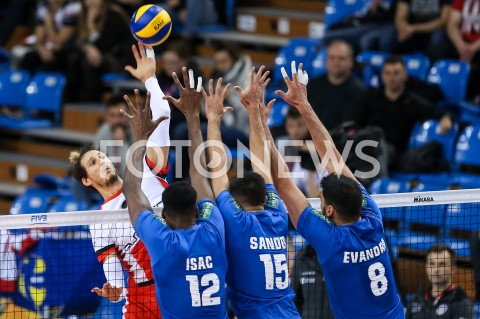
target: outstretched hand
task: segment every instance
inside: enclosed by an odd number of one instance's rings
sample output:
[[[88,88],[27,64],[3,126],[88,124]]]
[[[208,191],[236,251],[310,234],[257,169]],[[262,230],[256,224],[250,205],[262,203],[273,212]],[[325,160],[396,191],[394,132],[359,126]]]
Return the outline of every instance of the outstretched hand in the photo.
[[[266,66],[261,66],[256,75],[255,74],[255,67],[252,67],[250,73],[250,81],[248,87],[243,90],[239,86],[235,86],[234,88],[240,96],[240,100],[247,110],[248,110],[254,107],[258,107],[260,104],[264,103],[264,91],[271,79],[267,79],[270,71],[264,72]]]
[[[179,91],[180,96],[178,100],[170,96],[164,96],[163,99],[168,101],[180,110],[185,116],[190,115],[196,115],[200,114],[201,107],[201,103],[200,103],[202,95],[201,93],[202,83],[202,77],[198,77],[197,87],[195,90],[195,81],[194,77],[193,70],[189,69],[187,75],[187,68],[183,66],[182,71],[184,87],[180,82],[176,73],[174,72],[172,73],[172,77]]]
[[[113,302],[117,302],[120,298],[121,295],[123,291],[123,288],[118,288],[113,286],[108,282],[104,284],[102,288],[100,288],[96,287],[91,290],[91,292],[95,293],[99,296],[107,298],[109,301]]]
[[[145,108],[140,108],[141,100],[139,91],[136,88],[134,91],[136,98],[136,106],[133,104],[127,95],[123,96],[127,104],[128,112],[122,108],[120,111],[125,117],[127,117],[132,127],[133,134],[136,141],[147,140],[154,131],[162,121],[167,119],[169,117],[163,116],[152,122],[150,108],[150,94],[148,91],[146,95]]]
[[[155,77],[156,71],[156,65],[154,52],[152,46],[146,46],[138,41],[138,50],[136,44],[132,45],[132,50],[137,66],[138,67],[134,68],[128,64],[125,68],[130,74],[144,83],[147,79],[151,77]],[[146,53],[145,48],[147,51]]]
[[[206,116],[209,121],[216,118],[221,118],[224,114],[228,112],[233,111],[233,107],[224,107],[223,103],[224,103],[225,96],[230,88],[231,84],[229,82],[222,90],[222,85],[223,79],[219,78],[217,82],[216,88],[214,92],[213,85],[213,80],[211,79],[208,86],[209,88],[209,92],[208,95],[204,88],[202,88],[202,93],[205,99],[206,103]]]
[[[303,107],[308,104],[307,93],[306,85],[308,84],[308,74],[302,70],[303,64],[301,63],[299,64],[298,73],[295,65],[295,61],[292,61],[291,65],[292,71],[292,81],[289,77],[286,72],[284,67],[281,68],[282,75],[287,86],[287,93],[280,90],[275,91],[275,94],[279,95],[285,102],[294,107],[298,109]]]

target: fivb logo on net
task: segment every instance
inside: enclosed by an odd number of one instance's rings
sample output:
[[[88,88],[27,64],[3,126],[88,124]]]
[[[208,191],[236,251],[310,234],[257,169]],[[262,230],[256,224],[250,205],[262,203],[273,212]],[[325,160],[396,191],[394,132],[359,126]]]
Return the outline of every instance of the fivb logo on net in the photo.
[[[335,147],[330,140],[325,140],[324,144],[326,152],[322,159],[318,156],[313,140],[280,140],[278,146],[279,153],[287,163],[300,163],[301,156],[286,156],[286,149],[293,147],[299,148],[305,146],[311,156],[319,177],[325,175],[327,165],[332,165],[336,174],[341,174],[349,154],[353,151],[357,157],[366,162],[371,164],[372,169],[368,171],[361,171],[357,170],[353,172],[355,177],[364,179],[376,177],[380,172],[380,162],[375,158],[363,152],[365,147],[378,147],[379,142],[374,140],[366,140],[360,141],[353,150],[353,140],[348,140],[341,154],[341,160],[336,156]],[[218,141],[206,140],[194,150],[193,164],[198,172],[204,177],[215,178],[230,170],[234,161],[236,165],[237,177],[243,177],[245,172],[245,162],[247,158],[261,170],[265,170],[270,159],[269,141],[265,141],[263,161],[251,153],[249,149],[241,141],[237,140],[236,151],[236,161],[232,160],[232,153],[226,145]],[[130,155],[139,148],[147,145],[146,141],[137,141],[129,147],[123,160],[121,156],[110,156],[109,153],[119,154],[112,151],[115,147],[119,148],[123,147],[123,140],[100,140],[100,152],[106,154],[110,163],[120,163],[124,160],[127,168],[135,175],[144,178],[143,169],[134,167]],[[175,165],[174,178],[182,178],[183,149],[191,146],[191,140],[171,140],[170,147],[170,152],[174,152],[175,156]],[[306,179],[305,171],[300,171],[288,173],[279,165],[278,178],[285,178]],[[201,163],[201,156],[207,152],[208,147],[214,148],[213,157],[209,159],[206,168]],[[227,161],[223,164],[217,149],[221,147],[226,151]],[[155,152],[159,158],[158,163],[163,162],[163,152]],[[106,178],[106,172],[102,169],[99,176]],[[149,140],[148,147],[154,147]],[[162,168],[156,168],[157,172]]]

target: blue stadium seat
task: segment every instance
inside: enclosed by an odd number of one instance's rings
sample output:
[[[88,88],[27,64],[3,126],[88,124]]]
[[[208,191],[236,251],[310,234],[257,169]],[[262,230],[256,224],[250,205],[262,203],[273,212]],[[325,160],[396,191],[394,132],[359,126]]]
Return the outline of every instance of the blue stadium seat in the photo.
[[[381,81],[380,77],[383,64],[390,54],[386,52],[370,51],[366,51],[357,55],[357,62],[358,62],[364,65],[363,76],[364,83],[368,86],[374,87],[378,87]]]
[[[0,118],[0,127],[18,130],[36,128],[46,128],[55,125],[60,126],[62,95],[65,83],[65,79],[64,75],[57,73],[45,73],[41,72],[36,74],[27,87],[21,87],[22,91],[17,94],[23,99],[22,103],[23,117],[19,118],[4,117]],[[39,111],[45,112],[53,114],[54,119],[53,123],[47,119],[37,118],[34,113]]]
[[[26,191],[25,194],[18,196],[14,201],[10,209],[10,215],[27,214],[46,213],[51,204],[53,200],[58,194],[56,190],[45,190],[41,189],[31,188]]]
[[[79,211],[83,211],[87,209],[87,207],[86,203],[82,202],[80,202],[74,199],[73,195],[69,194],[71,195],[65,195],[61,197],[56,201],[55,201],[49,209],[48,212],[66,212]]]
[[[405,217],[405,226],[406,230],[402,237],[400,245],[414,250],[425,251],[433,244],[438,242],[443,236],[442,228],[445,223],[445,207],[442,205],[429,205],[427,206],[412,206],[406,208]],[[431,230],[435,233],[432,234],[425,230],[418,229],[422,227]]]
[[[334,24],[339,22],[349,16],[359,11],[367,5],[368,5],[369,1],[365,0],[329,0],[326,5],[324,19],[325,25],[328,29]]]
[[[316,50],[318,45],[319,45],[319,41],[315,39],[305,38],[292,38],[289,44],[281,48],[275,60],[275,65],[273,75],[273,83],[277,85],[283,81],[283,78],[281,72],[281,67],[284,67],[291,78],[291,70],[290,65],[291,61],[295,60],[297,64],[297,68],[300,63],[303,63],[303,70],[304,70],[311,74],[311,66],[317,52]]]
[[[409,182],[404,180],[398,180],[391,178],[384,178],[376,180],[369,188],[371,194],[383,194],[402,193],[409,192],[410,186]]]
[[[477,231],[480,227],[480,207],[478,203],[463,203],[461,204],[451,204],[447,206],[446,213],[445,232],[446,230],[446,240],[456,251],[459,256],[464,257],[470,257],[470,246],[467,238],[462,238],[454,233],[457,231],[463,231],[467,233]]]
[[[432,141],[436,141],[442,144],[444,157],[448,161],[452,161],[453,159],[455,144],[459,129],[458,124],[454,123],[452,129],[446,133],[442,135],[439,134],[437,130],[439,122],[438,120],[430,120],[423,123],[418,123],[414,128],[411,135],[409,143],[409,147],[410,149],[422,146]]]
[[[448,190],[449,187],[445,185],[433,183],[428,183],[420,182],[420,183],[413,187],[412,187],[411,191],[414,192],[428,192],[435,191]]]
[[[407,71],[408,75],[418,78],[422,80],[426,80],[427,75],[430,69],[430,61],[428,57],[422,54],[414,54],[412,55],[404,55],[403,57]]]
[[[270,100],[278,97],[273,93],[278,89],[284,88],[284,81],[281,72],[281,68],[284,67],[291,79],[291,61],[296,61],[297,68],[301,62],[303,65],[303,70],[307,71],[309,75],[311,74],[312,62],[314,59],[317,51],[316,51],[319,41],[315,39],[305,38],[292,38],[289,44],[286,45],[280,49],[275,60],[275,64],[272,77],[272,81],[268,88],[267,88],[265,96],[267,100]]]
[[[311,77],[310,75],[311,78],[322,75],[326,73],[327,48],[326,47],[322,47],[319,51],[315,57],[312,62]]]
[[[468,80],[470,71],[470,65],[467,63],[455,60],[441,60],[436,62],[431,69],[427,78],[427,82],[439,85],[448,100],[455,101],[461,101],[465,100]]]
[[[458,165],[466,164],[467,165],[476,165],[480,166],[480,126],[470,126],[465,128],[463,132],[459,135],[458,141],[456,145],[455,162]]]
[[[37,111],[41,111],[53,113],[54,117],[54,125],[61,125],[61,111],[63,90],[66,82],[65,75],[58,73],[42,73],[44,72],[36,74],[27,89],[27,96],[26,107],[28,112]]]
[[[455,172],[452,176],[452,185],[463,189],[467,189],[480,188],[480,180],[479,175],[472,174],[459,172]]]
[[[0,74],[0,105],[4,105],[18,108],[23,109],[26,101],[26,89],[30,80],[29,72],[20,70],[16,71],[12,70],[9,70]]]

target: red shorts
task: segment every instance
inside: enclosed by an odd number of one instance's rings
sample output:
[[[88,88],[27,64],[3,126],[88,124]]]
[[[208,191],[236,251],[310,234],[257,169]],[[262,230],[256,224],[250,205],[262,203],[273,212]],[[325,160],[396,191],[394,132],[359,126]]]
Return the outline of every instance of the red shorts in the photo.
[[[151,284],[146,286],[140,287],[130,287],[127,289],[126,302],[123,310],[125,319],[156,319],[161,318],[161,314],[156,297],[155,288],[155,284]]]

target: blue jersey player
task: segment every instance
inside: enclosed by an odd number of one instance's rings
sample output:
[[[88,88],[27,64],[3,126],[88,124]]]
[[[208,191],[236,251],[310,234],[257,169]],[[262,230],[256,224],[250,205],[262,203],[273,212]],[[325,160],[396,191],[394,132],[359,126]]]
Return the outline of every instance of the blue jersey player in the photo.
[[[156,288],[157,299],[164,319],[177,318],[213,318],[226,319],[225,279],[227,268],[227,261],[225,249],[225,233],[223,219],[212,199],[213,195],[208,180],[196,170],[195,165],[191,165],[190,176],[193,187],[186,183],[172,183],[163,193],[163,219],[155,214],[140,187],[142,177],[127,169],[123,190],[128,204],[128,209],[133,226],[146,247],[150,255]],[[203,143],[199,119],[201,94],[188,86],[188,78],[185,67],[183,77],[187,86],[183,88],[174,73],[174,79],[180,91],[180,100],[171,100],[186,115],[189,133],[192,143],[192,149]],[[138,109],[129,102],[129,108],[132,115],[125,114],[130,120],[136,141],[146,140],[159,122],[151,122],[148,95],[145,110]],[[135,167],[140,167],[146,147],[142,146],[132,153],[132,162]],[[201,154],[200,163],[205,166],[205,155]],[[190,149],[189,154],[192,160],[194,150]]]
[[[404,318],[404,310],[397,292],[391,264],[388,255],[381,214],[377,206],[370,196],[358,182],[350,170],[344,165],[340,154],[336,149],[328,132],[315,114],[307,99],[306,88],[307,77],[299,67],[298,74],[293,61],[292,66],[292,80],[282,71],[288,89],[286,93],[279,91],[275,92],[289,104],[298,109],[306,123],[313,140],[316,150],[330,174],[322,179],[320,196],[321,202],[321,211],[312,208],[309,202],[290,178],[280,178],[278,169],[289,171],[272,141],[272,174],[274,181],[289,211],[292,222],[299,232],[316,250],[325,278],[333,312],[336,319],[374,319],[393,319]],[[271,135],[264,119],[264,126],[267,136],[271,141]]]
[[[236,87],[247,110],[250,122],[250,151],[252,155],[252,165],[255,172],[245,174],[243,178],[237,178],[230,184],[224,168],[226,157],[221,141],[220,117],[230,109],[223,107],[224,96],[230,86],[228,85],[222,90],[221,78],[217,83],[215,93],[213,89],[213,81],[209,82],[209,94],[203,91],[206,101],[206,114],[208,121],[208,142],[217,142],[220,148],[212,145],[208,148],[209,158],[214,159],[219,154],[220,162],[216,168],[210,168],[212,175],[211,182],[217,204],[225,222],[227,255],[229,264],[227,275],[227,293],[231,308],[239,319],[251,318],[294,319],[300,317],[293,302],[294,293],[289,285],[287,258],[287,247],[286,238],[288,230],[288,218],[286,210],[273,184],[270,171],[269,151],[266,158],[264,153],[265,135],[260,116],[260,104],[263,104],[263,90],[267,73],[263,73],[263,66],[254,79],[255,69],[251,70],[249,87],[244,91]]]

